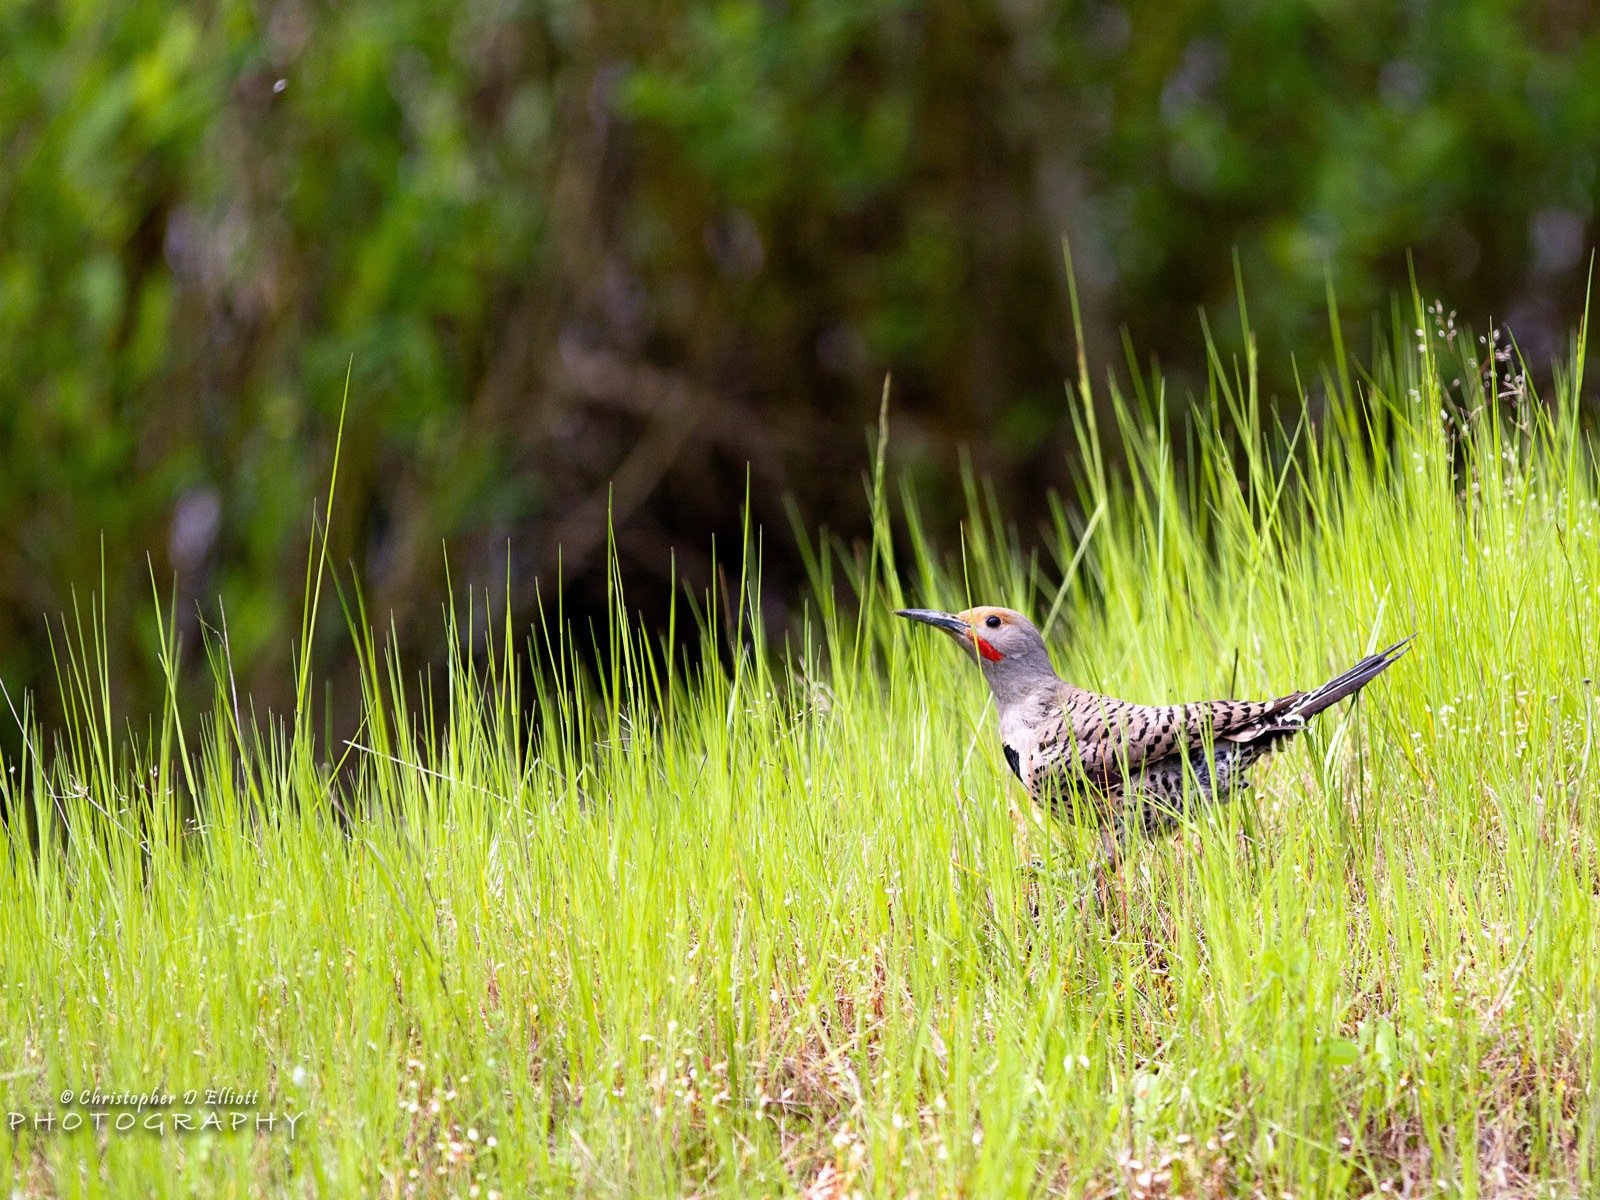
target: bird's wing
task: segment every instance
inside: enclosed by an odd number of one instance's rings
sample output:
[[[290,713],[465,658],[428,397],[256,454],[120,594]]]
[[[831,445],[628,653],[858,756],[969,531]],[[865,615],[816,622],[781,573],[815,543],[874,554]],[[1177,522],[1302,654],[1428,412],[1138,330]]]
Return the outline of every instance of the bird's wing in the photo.
[[[1167,706],[1140,705],[1072,688],[1062,696],[1062,733],[1070,733],[1072,751],[1080,776],[1098,788],[1116,787],[1122,779],[1162,760],[1190,754],[1209,739],[1247,741],[1269,730],[1275,716],[1290,708],[1299,697],[1299,693],[1269,701],[1218,700]]]
[[[1309,718],[1359,691],[1396,661],[1409,648],[1409,638],[1364,659],[1318,688],[1265,701],[1216,700],[1169,706],[1139,705],[1063,684],[1055,705],[1037,727],[1033,755],[1028,772],[1029,791],[1087,784],[1092,789],[1108,793],[1120,790],[1125,780],[1192,754],[1209,740],[1268,746],[1301,730]]]

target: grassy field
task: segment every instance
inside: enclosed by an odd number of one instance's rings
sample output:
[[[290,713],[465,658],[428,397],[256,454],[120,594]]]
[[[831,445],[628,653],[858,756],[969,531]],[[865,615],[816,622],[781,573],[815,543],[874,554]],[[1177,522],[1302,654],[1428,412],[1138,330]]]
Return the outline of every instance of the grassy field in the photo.
[[[1600,506],[1591,451],[1576,423],[1581,354],[1559,368],[1554,395],[1532,397],[1512,356],[1482,373],[1494,347],[1419,306],[1365,371],[1341,359],[1312,381],[1297,422],[1268,423],[1249,362],[1220,363],[1192,410],[1156,385],[1072,403],[1089,465],[1044,557],[1024,558],[978,483],[963,545],[934,549],[878,462],[868,471],[879,520],[871,546],[810,545],[813,591],[781,645],[762,632],[756,544],[730,558],[730,592],[680,614],[677,657],[625,621],[589,630],[483,628],[481,596],[440,633],[463,650],[424,701],[332,573],[312,571],[307,603],[348,604],[369,668],[362,732],[331,767],[317,748],[310,705],[281,729],[228,687],[226,644],[208,646],[220,683],[211,720],[185,725],[170,711],[129,733],[109,718],[89,608],[59,648],[74,723],[0,771],[10,849],[0,874],[0,1099],[0,1185],[9,1195],[1107,1196],[1583,1195],[1600,1188],[1600,1096],[1595,1095],[1600,976],[1594,690],[1600,611]],[[1074,681],[1144,701],[1270,695],[1319,682],[1364,652],[1416,631],[1412,653],[1262,770],[1250,796],[1130,854],[1105,903],[1092,887],[1093,835],[1042,822],[1004,766],[982,680],[945,640],[888,615],[903,602],[961,608],[970,600],[1025,608],[1045,623],[1060,670]],[[170,1094],[171,1103],[121,1110],[86,1091]]]

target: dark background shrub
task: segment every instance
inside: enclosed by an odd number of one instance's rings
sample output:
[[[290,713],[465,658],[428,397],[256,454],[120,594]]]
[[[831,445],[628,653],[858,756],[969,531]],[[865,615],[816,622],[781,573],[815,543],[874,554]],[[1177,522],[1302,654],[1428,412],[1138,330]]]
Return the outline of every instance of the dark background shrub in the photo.
[[[200,623],[226,624],[238,681],[268,707],[286,704],[314,497],[324,493],[347,370],[350,406],[331,548],[416,667],[437,659],[447,576],[527,615],[561,570],[573,614],[602,604],[608,509],[631,602],[659,614],[673,579],[709,586],[713,546],[737,547],[744,495],[764,528],[786,530],[785,495],[807,521],[848,533],[863,527],[862,471],[885,372],[893,372],[892,449],[939,519],[952,520],[955,458],[964,444],[1025,530],[1075,473],[1062,381],[1075,370],[1060,239],[1071,238],[1095,369],[1124,362],[1121,336],[1160,361],[1177,397],[1203,381],[1202,305],[1225,351],[1238,350],[1235,251],[1275,395],[1292,392],[1291,355],[1312,380],[1326,345],[1328,280],[1349,316],[1383,313],[1410,276],[1478,323],[1503,321],[1535,364],[1558,352],[1583,299],[1600,144],[1600,41],[1594,9],[1575,2],[1354,3],[765,0],[641,4],[375,2],[86,0],[5,6],[0,26],[0,674],[14,694],[51,676],[45,619],[105,585],[118,708],[142,713],[157,695],[147,555],[164,592],[173,579],[192,672]],[[768,606],[777,619],[798,571],[783,536],[766,539]],[[350,666],[335,609],[317,638],[318,669],[348,690]]]

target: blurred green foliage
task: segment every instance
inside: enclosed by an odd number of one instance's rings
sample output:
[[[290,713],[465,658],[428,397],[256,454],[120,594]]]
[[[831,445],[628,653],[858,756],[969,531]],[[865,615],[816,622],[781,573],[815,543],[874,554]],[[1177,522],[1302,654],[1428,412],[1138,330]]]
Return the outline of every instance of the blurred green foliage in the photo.
[[[673,576],[709,583],[711,536],[735,541],[745,488],[762,523],[783,524],[782,496],[793,493],[807,517],[850,530],[862,517],[856,478],[884,371],[895,373],[895,452],[926,479],[944,481],[963,441],[1024,521],[1040,509],[1044,488],[1071,484],[1060,382],[1074,371],[1059,240],[1072,239],[1096,369],[1122,361],[1119,329],[1181,382],[1203,377],[1198,306],[1227,340],[1238,256],[1259,335],[1310,364],[1324,349],[1328,278],[1351,315],[1381,309],[1409,272],[1476,321],[1503,319],[1537,364],[1558,348],[1582,301],[1600,149],[1600,42],[1594,10],[1577,2],[1270,3],[1260,0],[1048,4],[1035,0],[736,0],[628,5],[533,3],[83,0],[0,5],[0,674],[15,690],[49,674],[44,619],[103,582],[111,600],[111,662],[130,712],[142,709],[155,676],[140,605],[175,578],[180,621],[225,621],[240,686],[281,703],[315,496],[324,491],[347,372],[350,422],[332,543],[415,660],[428,660],[447,573],[525,614],[560,562],[577,609],[602,593],[606,511],[636,600],[662,593]],[[335,620],[319,639],[324,668],[349,682]],[[781,551],[768,548],[771,587],[792,577]]]

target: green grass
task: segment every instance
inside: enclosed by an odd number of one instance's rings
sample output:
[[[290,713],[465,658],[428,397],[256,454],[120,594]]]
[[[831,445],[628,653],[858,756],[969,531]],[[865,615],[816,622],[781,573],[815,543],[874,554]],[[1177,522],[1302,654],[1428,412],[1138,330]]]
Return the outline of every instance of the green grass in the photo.
[[[678,618],[703,653],[673,657],[619,616],[596,636],[606,669],[554,606],[540,629],[483,628],[481,596],[440,631],[460,652],[431,690],[386,657],[355,595],[342,594],[368,666],[361,733],[334,772],[318,755],[308,706],[280,729],[231,689],[221,635],[207,646],[220,682],[210,720],[185,726],[170,709],[139,733],[113,727],[90,611],[58,646],[72,722],[0,772],[11,832],[0,880],[0,1094],[8,1111],[66,1113],[64,1089],[165,1090],[259,1089],[256,1113],[304,1113],[294,1132],[0,1132],[0,1188],[12,1195],[912,1195],[1575,1195],[1600,1188],[1600,1096],[1594,1095],[1600,979],[1594,693],[1600,610],[1600,491],[1576,414],[1582,355],[1561,366],[1552,396],[1484,397],[1477,340],[1421,306],[1363,372],[1339,356],[1287,429],[1266,420],[1250,362],[1219,363],[1190,420],[1154,380],[1073,408],[1086,452],[1082,494],[1063,507],[1048,555],[1026,559],[978,483],[962,547],[935,549],[874,463],[875,538],[865,547],[808,544],[814,589],[782,645],[769,642],[755,607],[758,533],[724,596]],[[945,641],[888,616],[900,603],[961,604],[1011,604],[1045,619],[1059,668],[1077,682],[1145,701],[1274,694],[1318,682],[1370,649],[1417,631],[1411,654],[1256,775],[1257,790],[1166,840],[1138,844],[1104,904],[1088,881],[1094,838],[1042,822],[1005,769],[981,678]]]

